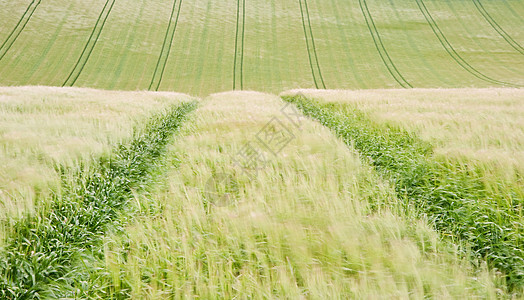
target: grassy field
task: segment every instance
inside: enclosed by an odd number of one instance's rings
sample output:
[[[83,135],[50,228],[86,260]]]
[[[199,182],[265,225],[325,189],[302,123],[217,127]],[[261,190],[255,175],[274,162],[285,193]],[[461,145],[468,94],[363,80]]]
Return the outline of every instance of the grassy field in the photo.
[[[303,112],[330,128],[349,145],[353,146],[386,178],[395,183],[397,195],[405,200],[407,206],[415,206],[421,215],[428,218],[435,227],[456,242],[464,242],[471,247],[479,258],[485,259],[508,275],[509,284],[519,287],[523,285],[524,254],[520,247],[524,241],[522,207],[524,196],[522,169],[522,149],[520,145],[523,140],[521,116],[523,91],[510,89],[498,90],[488,89],[484,90],[413,90],[408,94],[403,91],[299,91],[299,96],[293,96],[297,91],[285,93],[285,99],[299,106]],[[304,94],[319,100],[308,100]]]
[[[94,161],[81,162],[72,168],[68,166],[60,166],[60,191],[39,199],[38,208],[35,213],[16,220],[11,219],[1,225],[8,225],[10,230],[2,246],[2,255],[0,259],[0,297],[4,299],[59,298],[66,292],[70,282],[92,272],[85,266],[103,251],[100,240],[108,229],[118,228],[121,217],[132,214],[129,202],[148,191],[162,170],[161,160],[163,154],[188,114],[197,107],[195,101],[177,101],[160,109],[132,131],[126,140],[116,143],[109,153],[98,155]],[[164,93],[168,96],[180,98],[180,95]]]
[[[241,0],[70,0],[0,0],[0,299],[48,299],[295,298],[303,299],[466,298],[522,298],[524,294],[524,118],[524,1],[520,0],[275,0],[263,1]]]
[[[101,156],[107,155],[115,144],[130,138],[133,133],[133,128],[140,124],[152,114],[189,97],[180,94],[172,93],[115,92],[73,88],[22,87],[20,88],[0,88],[0,197],[1,209],[0,218],[5,221],[33,210],[38,201],[42,201],[59,191],[60,179],[57,170],[59,166],[72,168],[81,164],[89,164]],[[1,234],[2,240],[5,234],[3,230]]]
[[[93,282],[86,294],[97,292],[100,297],[129,297],[137,299],[192,298],[310,298],[314,299],[375,298],[471,297],[477,295],[494,298],[496,277],[480,269],[475,271],[464,261],[422,221],[412,221],[411,216],[397,212],[397,200],[391,187],[376,176],[369,166],[363,165],[354,149],[349,149],[326,129],[307,119],[292,119],[298,123],[292,123],[281,111],[285,104],[278,97],[259,93],[245,92],[212,95],[204,101],[195,118],[177,145],[170,149],[170,159],[176,162],[156,194],[140,201],[153,203],[162,209],[152,215],[145,212],[129,224],[124,235],[115,235],[107,237],[102,280]],[[277,155],[271,154],[255,138],[267,125],[287,127],[294,137]],[[266,152],[266,160],[251,164],[240,158],[247,143],[259,152]],[[282,148],[271,142],[268,149]]]
[[[499,87],[524,86],[523,34],[518,24],[523,24],[524,2],[515,0],[505,0],[499,3],[484,0],[456,1],[419,0],[413,1],[389,0],[385,2],[373,0],[346,1],[336,0],[293,0],[260,2],[199,0],[195,1],[109,0],[71,1],[51,0],[45,1],[1,2],[0,42],[6,41],[0,50],[0,85],[40,85],[93,87],[107,89],[177,91],[202,96],[215,92],[233,90],[255,90],[275,93],[294,88],[368,89],[372,88]],[[38,4],[32,15],[24,14],[26,7],[31,11]]]
[[[378,124],[390,124],[414,133],[433,145],[435,154],[440,159],[447,159],[472,165],[484,165],[483,169],[499,177],[514,181],[521,180],[524,173],[524,114],[524,92],[520,89],[468,89],[434,90],[419,89],[411,91],[393,90],[351,91],[321,91],[307,90],[293,91],[330,103],[340,103],[363,111]]]

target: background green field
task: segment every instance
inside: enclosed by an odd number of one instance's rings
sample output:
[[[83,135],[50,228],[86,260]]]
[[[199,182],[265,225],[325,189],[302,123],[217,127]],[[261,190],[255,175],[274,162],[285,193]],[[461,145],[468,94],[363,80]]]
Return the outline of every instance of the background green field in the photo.
[[[414,87],[496,87],[524,85],[524,31],[524,1],[510,0],[498,1],[476,0],[445,1],[439,0],[365,0],[356,1],[338,0],[273,0],[269,1],[233,0],[156,1],[152,0],[73,0],[13,1],[1,0],[0,7],[0,85],[61,85],[127,90],[173,90],[201,96],[220,91],[245,89],[276,93],[293,88],[359,89]]]

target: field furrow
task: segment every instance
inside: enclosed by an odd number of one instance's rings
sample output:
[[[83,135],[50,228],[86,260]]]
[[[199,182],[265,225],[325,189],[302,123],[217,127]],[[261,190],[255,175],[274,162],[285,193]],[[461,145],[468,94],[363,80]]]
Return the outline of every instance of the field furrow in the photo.
[[[429,46],[428,41],[421,38],[421,33],[426,34],[417,26],[418,20],[411,18],[409,6],[394,0],[388,0],[389,9],[385,9],[376,17],[380,20],[377,25],[382,34],[382,37],[387,43],[393,51],[390,52],[394,60],[403,62],[402,67],[404,76],[410,78],[410,83],[414,86],[418,87],[433,84],[437,86],[453,86],[450,69],[446,75],[442,67],[437,63],[435,57],[428,57],[427,53]],[[404,51],[398,51],[401,47]],[[368,0],[368,5],[372,2]],[[373,6],[377,12],[376,6]],[[396,26],[394,24],[401,24]]]
[[[289,0],[282,1],[273,0],[265,2],[247,2],[246,11],[246,24],[244,54],[245,67],[244,72],[244,90],[262,90],[275,93],[279,90],[291,86],[302,86],[315,87],[311,72],[302,21],[299,1]]]
[[[155,0],[142,0],[140,1],[117,1],[96,46],[93,51],[92,58],[77,82],[77,86],[93,86],[104,89],[115,89],[148,90],[154,76],[158,81],[159,75],[154,73],[159,60],[165,59],[166,51],[162,51],[167,31],[173,29],[173,21],[171,15],[174,2],[170,1],[160,3]],[[175,58],[169,54],[169,58],[166,63]],[[173,42],[171,53],[177,45]],[[162,83],[166,77],[162,76]],[[160,65],[157,71],[162,70]],[[115,36],[120,37],[115,40]],[[175,14],[178,10],[178,5]]]
[[[471,2],[407,1],[391,0],[384,2],[373,0],[350,2],[339,0],[272,0],[266,3],[252,3],[242,0],[229,1],[199,0],[190,3],[174,2],[158,3],[152,0],[144,0],[132,2],[109,2],[101,0],[73,1],[66,7],[60,4],[60,0],[49,0],[40,6],[14,45],[0,62],[0,71],[5,84],[64,85],[64,78],[69,78],[66,85],[112,89],[130,89],[175,90],[203,96],[214,92],[235,89],[261,90],[275,93],[292,88],[328,87],[333,88],[432,87],[492,86],[497,85],[519,86],[523,84],[523,73],[520,67],[524,59],[503,37],[510,38],[521,46],[521,35],[509,22],[522,22],[514,17],[522,12],[522,4],[515,0],[506,1],[497,6],[489,2]],[[92,36],[86,43],[84,36],[87,24]],[[106,6],[102,13],[86,8]],[[498,27],[505,32],[502,37],[497,31]],[[50,29],[40,33],[41,27]]]
[[[234,76],[233,68],[235,57],[235,45],[237,1],[220,1],[196,0],[186,7],[181,15],[177,29],[177,42],[172,49],[171,59],[167,63],[162,83],[159,90],[178,90],[195,95],[205,95],[216,90],[231,90]]]

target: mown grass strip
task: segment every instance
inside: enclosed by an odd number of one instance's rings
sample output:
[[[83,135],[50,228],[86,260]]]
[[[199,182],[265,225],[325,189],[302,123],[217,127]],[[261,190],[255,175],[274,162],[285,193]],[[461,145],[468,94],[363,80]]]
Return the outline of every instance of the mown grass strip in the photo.
[[[235,47],[234,61],[233,72],[233,90],[237,90],[237,81],[239,82],[240,86],[240,90],[243,90],[243,82],[244,74],[243,70],[244,66],[244,54],[245,32],[246,10],[246,0],[237,0],[237,11],[236,24]],[[237,75],[240,78],[237,80]]]
[[[484,81],[495,84],[500,85],[511,87],[521,87],[520,85],[501,81],[492,78],[482,73],[472,66],[464,59],[460,55],[454,48],[448,40],[443,33],[427,8],[423,0],[416,0],[418,6],[432,30],[446,51],[461,67],[474,76]]]
[[[500,36],[504,38],[508,44],[512,46],[515,50],[522,54],[524,54],[524,48],[509,35],[495,20],[484,7],[480,0],[472,0],[472,1],[475,5],[477,9],[491,26]]]
[[[10,49],[17,39],[26,26],[29,21],[40,4],[42,0],[33,0],[29,5],[20,19],[16,25],[5,40],[0,47],[0,60],[2,60],[6,54]]]
[[[51,298],[63,297],[60,287],[72,285],[85,270],[81,268],[90,257],[103,255],[100,245],[100,240],[107,230],[119,219],[119,215],[126,209],[134,194],[146,191],[154,181],[160,166],[158,162],[166,152],[166,147],[189,113],[196,109],[196,102],[187,102],[174,107],[154,118],[146,125],[145,129],[137,133],[132,141],[127,145],[119,145],[110,159],[101,159],[99,165],[90,170],[85,174],[79,173],[72,183],[64,180],[62,195],[53,198],[49,208],[34,216],[25,218],[17,223],[13,234],[8,241],[0,259],[0,299],[18,299],[37,298],[47,294]],[[59,287],[51,291],[52,286]]]
[[[505,273],[509,288],[520,292],[524,286],[524,231],[523,212],[524,200],[515,194],[509,198],[501,198],[489,192],[481,175],[475,170],[438,161],[432,155],[432,147],[414,135],[400,129],[374,123],[364,113],[343,104],[329,103],[322,103],[300,96],[294,97],[282,97],[285,101],[293,103],[299,107],[304,114],[317,120],[325,126],[333,130],[346,144],[356,148],[367,161],[374,166],[377,171],[393,183],[398,197],[403,200],[405,206],[415,209],[421,216],[427,218],[444,236],[449,236],[456,242],[463,243],[467,247],[471,247],[476,259],[485,259],[493,267]]]
[[[78,59],[74,67],[64,82],[62,86],[73,86],[82,72],[90,57],[92,52],[95,47],[102,32],[108,17],[110,14],[116,0],[107,0],[95,24],[79,58]]]
[[[386,49],[379,33],[376,27],[375,23],[365,0],[359,0],[360,7],[366,21],[366,23],[372,37],[377,50],[384,64],[392,76],[399,85],[404,88],[411,88],[413,87],[403,76],[397,68]]]
[[[326,89],[326,86],[322,74],[319,61],[317,52],[310,18],[309,9],[307,4],[307,0],[299,0],[300,7],[302,19],[302,23],[305,37],[310,66],[314,82],[317,89],[321,88]]]
[[[149,88],[150,91],[158,91],[161,83],[167,62],[170,54],[173,41],[176,31],[180,14],[182,4],[182,0],[178,1],[174,0],[172,9],[168,25],[160,54],[153,75]],[[178,9],[176,8],[178,3]]]

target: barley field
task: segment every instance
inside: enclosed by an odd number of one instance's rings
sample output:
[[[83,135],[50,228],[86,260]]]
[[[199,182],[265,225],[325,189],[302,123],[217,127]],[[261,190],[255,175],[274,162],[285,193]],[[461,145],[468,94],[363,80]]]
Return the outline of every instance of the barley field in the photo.
[[[524,0],[280,0],[163,0],[0,0],[0,299],[506,299],[524,298]]]

